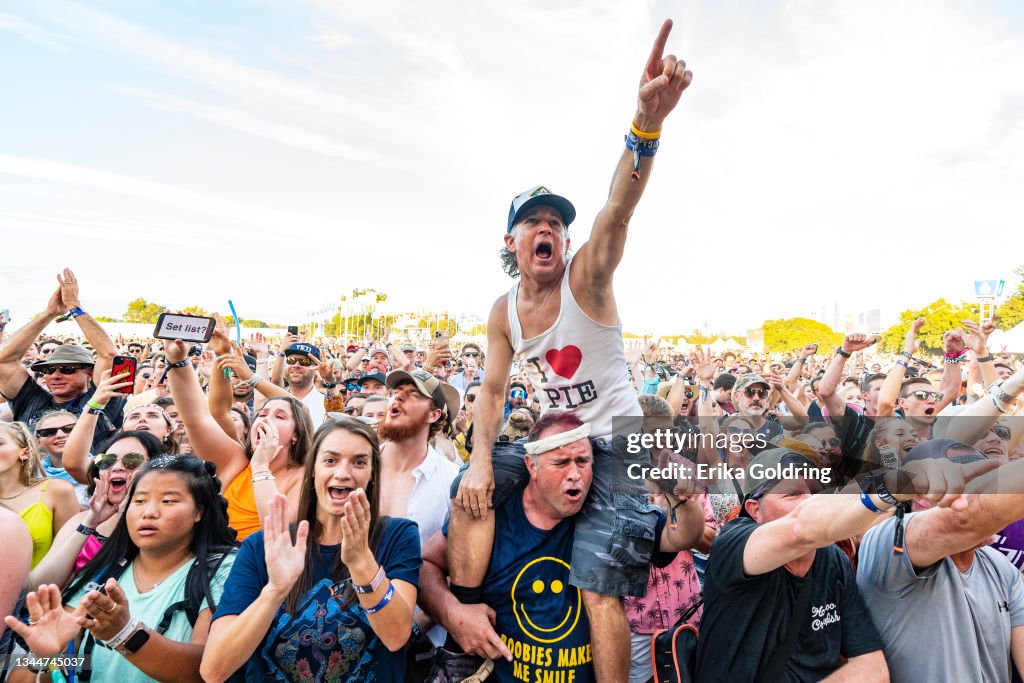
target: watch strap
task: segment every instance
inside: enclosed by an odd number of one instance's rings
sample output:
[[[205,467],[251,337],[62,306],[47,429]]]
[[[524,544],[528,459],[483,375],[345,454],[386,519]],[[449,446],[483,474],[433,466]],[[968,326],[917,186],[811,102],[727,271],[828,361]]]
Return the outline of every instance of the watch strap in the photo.
[[[354,591],[358,594],[369,594],[375,592],[385,578],[385,572],[383,566],[379,566],[378,570],[369,585],[360,585],[352,584]]]
[[[137,630],[115,649],[118,652],[123,655],[136,653],[150,639],[150,631],[148,627],[140,621],[138,625]]]

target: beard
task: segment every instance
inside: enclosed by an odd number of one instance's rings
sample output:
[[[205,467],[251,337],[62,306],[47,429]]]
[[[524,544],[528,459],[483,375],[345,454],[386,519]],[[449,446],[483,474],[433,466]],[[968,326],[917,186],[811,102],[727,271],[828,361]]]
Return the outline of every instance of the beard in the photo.
[[[416,435],[421,430],[426,419],[418,420],[411,416],[406,415],[402,423],[394,421],[388,413],[378,427],[378,440],[383,443],[387,441],[398,442],[406,440]]]

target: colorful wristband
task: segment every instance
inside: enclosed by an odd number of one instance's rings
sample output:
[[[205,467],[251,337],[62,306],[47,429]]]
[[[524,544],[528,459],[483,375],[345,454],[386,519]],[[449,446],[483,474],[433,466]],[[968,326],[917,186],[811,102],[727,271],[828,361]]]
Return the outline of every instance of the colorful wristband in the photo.
[[[648,132],[638,129],[635,124],[631,123],[631,132],[638,138],[642,140],[654,140],[660,138],[661,130],[654,132]]]
[[[389,586],[384,596],[379,603],[370,608],[364,608],[364,612],[367,614],[373,614],[384,608],[392,599],[395,591],[393,583],[389,583]]]

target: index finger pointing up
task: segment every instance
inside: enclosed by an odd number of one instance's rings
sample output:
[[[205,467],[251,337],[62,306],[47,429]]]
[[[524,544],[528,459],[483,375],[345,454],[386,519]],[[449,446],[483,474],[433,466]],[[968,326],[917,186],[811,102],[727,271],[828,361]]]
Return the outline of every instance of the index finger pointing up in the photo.
[[[648,73],[652,75],[652,78],[660,74],[661,70],[660,64],[667,42],[673,24],[671,19],[666,19],[662,26],[653,46],[647,65]]]

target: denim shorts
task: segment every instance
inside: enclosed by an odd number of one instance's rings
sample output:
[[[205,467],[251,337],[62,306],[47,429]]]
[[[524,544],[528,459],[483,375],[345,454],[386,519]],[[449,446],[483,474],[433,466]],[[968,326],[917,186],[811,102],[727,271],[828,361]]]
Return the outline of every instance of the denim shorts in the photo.
[[[593,479],[587,498],[576,520],[570,577],[570,583],[578,588],[602,595],[643,597],[646,593],[652,556],[659,542],[656,532],[661,514],[659,508],[649,503],[643,481],[631,479],[626,473],[630,463],[650,464],[649,456],[646,451],[637,455],[627,454],[625,438],[617,437],[611,441],[591,439],[594,454]],[[529,475],[523,459],[525,448],[521,443],[501,442],[494,445],[492,456],[495,486],[492,499],[493,507],[498,510],[511,496],[529,484]],[[451,495],[455,498],[466,464],[452,484]]]

